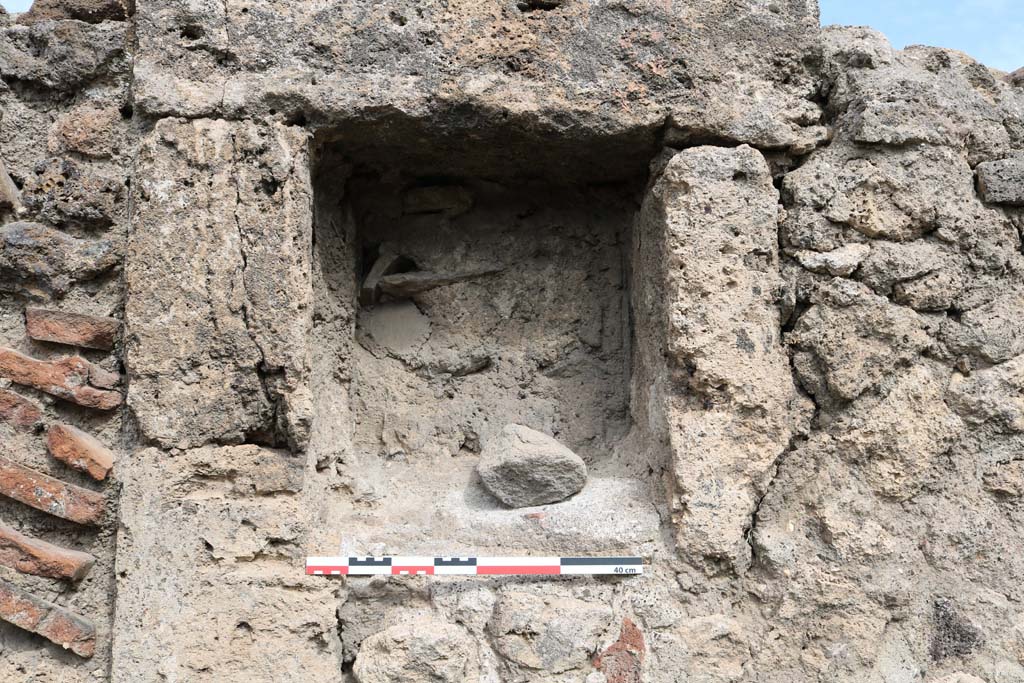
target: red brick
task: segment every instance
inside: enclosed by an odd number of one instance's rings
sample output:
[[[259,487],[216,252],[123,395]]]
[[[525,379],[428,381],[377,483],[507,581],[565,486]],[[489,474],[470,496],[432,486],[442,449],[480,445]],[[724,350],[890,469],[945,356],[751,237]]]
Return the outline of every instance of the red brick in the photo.
[[[47,435],[47,447],[52,456],[75,469],[86,473],[98,481],[104,480],[114,464],[114,454],[93,436],[73,426],[62,424],[50,426]]]
[[[19,384],[32,387],[49,394],[87,407],[108,410],[114,409],[122,403],[123,397],[119,392],[108,390],[120,382],[120,376],[105,370],[76,355],[52,361],[40,361],[8,348],[0,348],[0,376]]]
[[[64,548],[39,540],[28,537],[8,526],[0,524],[0,564],[24,573],[53,578],[77,581],[85,577],[95,562],[95,558],[90,554]]]
[[[594,666],[603,673],[608,683],[643,683],[643,663],[646,651],[643,634],[640,630],[629,618],[624,618],[618,640],[597,656],[594,661]]]
[[[24,431],[32,431],[42,422],[42,409],[32,401],[8,390],[0,389],[0,419],[18,429]]]
[[[121,322],[115,318],[91,316],[45,309],[29,307],[25,310],[28,335],[33,339],[101,350],[109,350],[113,348]]]
[[[95,629],[91,622],[55,604],[36,597],[6,582],[0,581],[0,618],[22,629],[39,635],[85,658],[92,657],[95,651]]]
[[[102,520],[105,506],[103,494],[66,483],[49,476],[12,462],[5,458],[0,458],[0,494],[18,501],[37,509],[80,524],[97,524]]]

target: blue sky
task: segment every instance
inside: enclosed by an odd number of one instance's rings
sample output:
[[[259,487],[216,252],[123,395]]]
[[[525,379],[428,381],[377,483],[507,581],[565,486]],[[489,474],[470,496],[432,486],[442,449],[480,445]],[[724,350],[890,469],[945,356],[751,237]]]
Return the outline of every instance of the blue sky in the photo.
[[[1024,67],[1024,0],[820,0],[822,24],[840,24],[869,25],[885,33],[897,49],[912,44],[923,44],[953,48],[966,52],[989,66],[1009,71]],[[25,11],[31,4],[31,0],[0,0],[10,12]]]
[[[967,53],[988,66],[1008,71],[1012,71],[1024,66],[1024,0],[819,0],[821,8],[821,21],[822,25],[835,24],[868,25],[885,33],[896,48],[914,44],[923,44],[957,49]]]

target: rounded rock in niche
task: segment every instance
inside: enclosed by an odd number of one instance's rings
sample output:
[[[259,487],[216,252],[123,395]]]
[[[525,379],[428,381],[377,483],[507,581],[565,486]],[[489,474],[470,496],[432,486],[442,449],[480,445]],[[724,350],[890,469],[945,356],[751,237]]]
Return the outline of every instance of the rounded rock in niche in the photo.
[[[493,495],[507,505],[516,508],[559,502],[581,491],[587,480],[587,466],[579,456],[550,436],[521,425],[509,424],[485,444],[477,469],[485,488]]]

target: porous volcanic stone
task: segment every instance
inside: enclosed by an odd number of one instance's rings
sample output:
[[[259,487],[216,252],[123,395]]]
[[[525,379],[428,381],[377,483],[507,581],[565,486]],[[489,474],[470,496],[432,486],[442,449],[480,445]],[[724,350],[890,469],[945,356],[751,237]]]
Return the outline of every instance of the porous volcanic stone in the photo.
[[[586,465],[580,457],[548,435],[521,425],[509,424],[485,446],[478,467],[479,475],[489,492],[510,507],[525,507],[557,502],[579,492],[586,483],[587,473]]]

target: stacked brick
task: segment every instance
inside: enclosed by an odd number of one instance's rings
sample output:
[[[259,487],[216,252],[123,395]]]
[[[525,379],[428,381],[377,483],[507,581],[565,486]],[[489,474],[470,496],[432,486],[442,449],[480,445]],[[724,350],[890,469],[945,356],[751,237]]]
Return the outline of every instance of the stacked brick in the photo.
[[[107,632],[112,606],[108,582],[113,560],[114,488],[110,483],[124,397],[118,359],[103,355],[116,347],[121,321],[108,316],[122,308],[123,292],[119,278],[127,220],[127,170],[132,154],[128,18],[134,7],[119,0],[37,0],[30,13],[0,16],[0,166],[0,639],[12,643],[12,627],[38,635],[39,652],[7,650],[0,664],[0,680],[14,679],[25,669],[42,680],[93,680],[110,667],[107,648],[97,646],[97,635]],[[68,671],[66,659],[46,654],[43,638],[91,660]]]
[[[0,348],[0,378],[88,408],[111,411],[122,403],[122,394],[116,389],[121,377],[77,355],[44,362],[8,348]],[[0,495],[38,510],[81,525],[99,525],[104,519],[106,500],[102,493],[66,482],[0,456]],[[43,637],[87,658],[95,653],[95,626],[88,620],[4,581],[0,581],[0,619]],[[0,523],[0,564],[22,573],[70,581],[82,580],[96,562],[94,556],[26,536],[10,526]],[[118,320],[30,307],[26,311],[28,337],[38,341],[112,351],[119,326]],[[72,425],[55,422],[46,427],[46,446],[52,457],[98,481],[106,479],[114,464],[114,453],[92,435]],[[35,402],[9,389],[0,391],[0,419],[16,430],[37,430],[46,422],[43,410]]]

